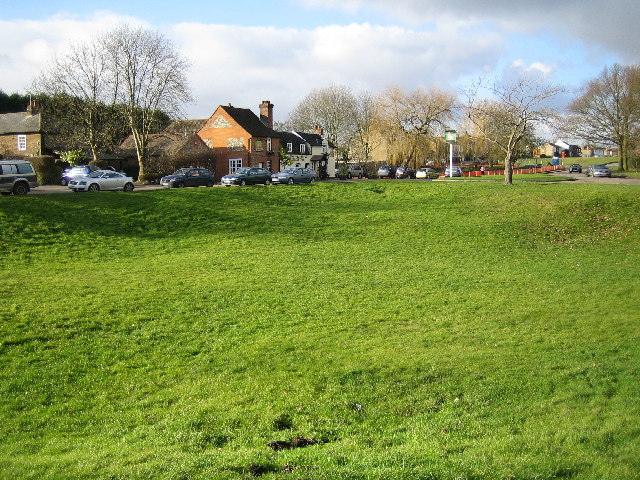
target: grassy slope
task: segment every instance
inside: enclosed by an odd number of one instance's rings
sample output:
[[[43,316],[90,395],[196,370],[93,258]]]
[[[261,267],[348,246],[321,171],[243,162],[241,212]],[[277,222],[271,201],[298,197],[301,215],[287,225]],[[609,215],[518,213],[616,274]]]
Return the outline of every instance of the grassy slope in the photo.
[[[638,224],[639,188],[598,185],[364,182],[353,184],[141,192],[130,195],[115,194],[8,197],[0,202],[2,292],[0,362],[0,478],[241,478],[264,473],[263,478],[539,478],[638,479],[640,434]],[[320,445],[274,453],[266,443],[298,436],[317,439]]]

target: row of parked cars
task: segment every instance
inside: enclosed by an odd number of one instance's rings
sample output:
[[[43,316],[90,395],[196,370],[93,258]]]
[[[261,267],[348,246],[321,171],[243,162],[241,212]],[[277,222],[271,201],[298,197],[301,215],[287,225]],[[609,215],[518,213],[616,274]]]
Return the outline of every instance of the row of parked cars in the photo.
[[[377,172],[379,178],[395,178],[402,179],[406,178],[429,179],[438,178],[440,174],[434,169],[429,167],[423,167],[416,169],[409,167],[397,167],[386,165],[382,165]],[[456,167],[452,170],[453,175],[450,174],[448,166],[445,172],[445,176],[462,176],[462,171],[460,167]]]

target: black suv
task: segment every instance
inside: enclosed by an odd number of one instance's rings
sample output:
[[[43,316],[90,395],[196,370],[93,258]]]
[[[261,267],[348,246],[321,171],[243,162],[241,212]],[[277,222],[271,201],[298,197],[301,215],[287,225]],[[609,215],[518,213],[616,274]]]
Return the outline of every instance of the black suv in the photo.
[[[214,177],[211,171],[203,168],[187,167],[189,168],[181,168],[174,172],[173,174],[162,177],[160,181],[160,185],[171,188],[194,187],[204,186],[211,187],[214,185]]]
[[[12,193],[15,195],[25,195],[33,188],[38,186],[37,180],[37,176],[30,162],[23,160],[0,160],[0,193],[3,195],[9,195]]]

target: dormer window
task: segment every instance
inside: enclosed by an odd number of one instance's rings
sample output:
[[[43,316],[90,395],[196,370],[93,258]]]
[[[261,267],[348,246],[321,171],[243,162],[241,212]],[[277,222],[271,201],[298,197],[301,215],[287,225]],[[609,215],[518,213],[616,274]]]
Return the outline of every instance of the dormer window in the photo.
[[[293,144],[291,143],[287,143],[287,150],[289,153],[293,152]]]
[[[301,144],[300,147],[300,152],[301,154],[305,154],[306,150],[306,146],[303,144]]]

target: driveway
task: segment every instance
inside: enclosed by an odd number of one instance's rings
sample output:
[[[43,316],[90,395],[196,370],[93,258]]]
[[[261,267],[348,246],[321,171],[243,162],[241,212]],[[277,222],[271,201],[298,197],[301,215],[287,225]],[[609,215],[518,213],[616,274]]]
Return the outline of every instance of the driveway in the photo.
[[[583,173],[568,173],[567,171],[559,170],[558,171],[550,172],[549,175],[554,176],[562,176],[571,178],[571,181],[578,183],[588,183],[611,184],[640,185],[640,178],[634,178],[619,176],[605,177],[590,177]]]

